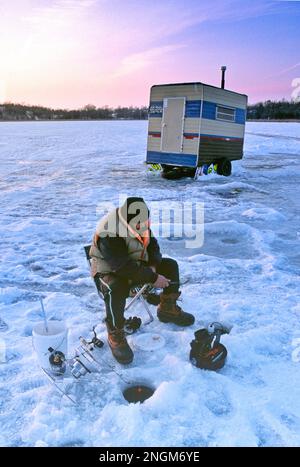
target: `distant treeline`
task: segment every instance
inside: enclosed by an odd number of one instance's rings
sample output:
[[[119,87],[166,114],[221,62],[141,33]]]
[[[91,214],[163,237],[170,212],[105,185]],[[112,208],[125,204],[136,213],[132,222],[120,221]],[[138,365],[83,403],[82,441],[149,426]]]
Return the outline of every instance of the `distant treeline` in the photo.
[[[249,105],[247,111],[247,119],[249,120],[254,119],[261,120],[271,120],[300,119],[300,101],[296,102],[289,102],[284,100],[280,101],[269,101],[258,103],[254,105]]]
[[[32,106],[20,104],[6,103],[0,105],[0,121],[3,120],[15,121],[20,120],[102,120],[125,119],[144,120],[148,118],[148,111],[147,107],[123,107],[111,108],[107,106],[99,108],[93,105],[87,105],[80,109],[75,110],[63,109],[55,109],[38,106]],[[247,119],[264,120],[277,120],[300,119],[300,102],[276,101],[271,101],[267,101],[248,106],[247,115]]]
[[[106,106],[99,108],[93,105],[87,105],[81,109],[74,110],[64,109],[55,109],[44,107],[9,103],[0,104],[0,120],[8,120],[12,121],[23,120],[97,120],[128,119],[143,120],[148,118],[148,111],[147,107],[123,107],[111,108]]]

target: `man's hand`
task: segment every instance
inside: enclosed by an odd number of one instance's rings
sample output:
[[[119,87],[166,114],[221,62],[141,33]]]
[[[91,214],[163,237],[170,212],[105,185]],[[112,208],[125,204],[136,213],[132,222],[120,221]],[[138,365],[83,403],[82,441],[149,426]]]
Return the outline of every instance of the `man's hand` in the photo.
[[[155,271],[156,273],[156,267],[154,266],[150,266],[150,267],[154,273]]]
[[[158,274],[157,280],[153,284],[154,287],[157,288],[165,288],[169,286],[170,280],[165,277],[165,276]]]

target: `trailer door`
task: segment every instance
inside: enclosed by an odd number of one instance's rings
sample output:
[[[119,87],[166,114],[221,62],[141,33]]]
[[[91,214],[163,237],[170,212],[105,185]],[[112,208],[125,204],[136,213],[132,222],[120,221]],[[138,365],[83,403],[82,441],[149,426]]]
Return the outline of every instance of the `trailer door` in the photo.
[[[183,140],[184,114],[185,116],[185,97],[175,97],[173,98],[165,98],[163,102],[163,109],[161,145],[161,151],[163,152],[178,153],[182,152]]]

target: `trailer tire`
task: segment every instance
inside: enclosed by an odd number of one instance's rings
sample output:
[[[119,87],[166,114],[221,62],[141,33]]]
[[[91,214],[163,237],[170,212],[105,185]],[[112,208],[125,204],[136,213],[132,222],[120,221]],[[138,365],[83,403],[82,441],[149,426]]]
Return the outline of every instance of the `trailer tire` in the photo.
[[[162,166],[163,168],[162,174],[162,178],[173,180],[175,180],[187,177],[194,178],[196,170],[196,168],[182,167],[170,166],[164,167],[166,166]]]
[[[173,170],[174,168],[175,167],[171,165],[161,164],[161,166],[163,170],[163,172],[168,172]]]
[[[171,169],[173,170],[167,170],[166,172],[164,169],[161,175],[162,177],[163,178],[171,180],[176,180],[184,177],[182,170],[179,170],[175,168]]]
[[[194,178],[195,177],[196,169],[197,168],[189,168],[185,169],[185,176],[190,178]]]
[[[217,161],[217,173],[220,175],[226,176],[230,176],[232,172],[232,165],[230,160],[224,159],[220,159],[222,160]]]

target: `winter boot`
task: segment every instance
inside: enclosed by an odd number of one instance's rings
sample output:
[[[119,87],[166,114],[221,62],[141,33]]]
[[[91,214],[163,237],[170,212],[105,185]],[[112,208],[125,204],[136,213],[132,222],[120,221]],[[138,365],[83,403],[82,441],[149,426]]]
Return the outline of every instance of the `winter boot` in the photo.
[[[106,322],[108,334],[108,343],[111,349],[113,355],[118,362],[122,364],[128,364],[132,362],[134,355],[127,341],[125,332],[123,328],[116,328],[111,326]]]
[[[180,295],[180,292],[176,292],[178,293],[166,294],[160,293],[160,304],[157,309],[157,315],[159,320],[166,323],[171,322],[177,325],[182,326],[188,326],[193,324],[195,320],[193,315],[185,312],[178,306],[176,302]]]

